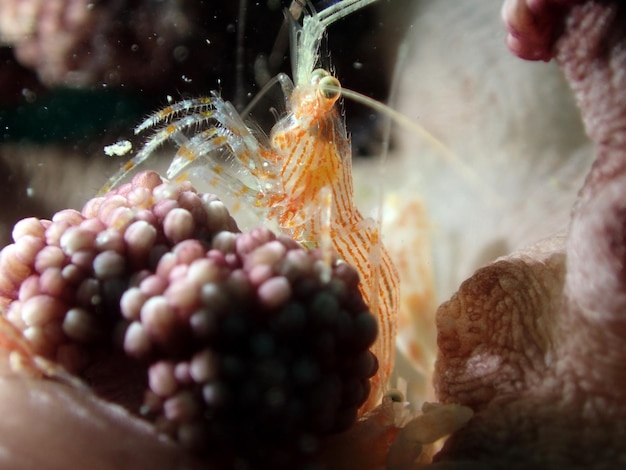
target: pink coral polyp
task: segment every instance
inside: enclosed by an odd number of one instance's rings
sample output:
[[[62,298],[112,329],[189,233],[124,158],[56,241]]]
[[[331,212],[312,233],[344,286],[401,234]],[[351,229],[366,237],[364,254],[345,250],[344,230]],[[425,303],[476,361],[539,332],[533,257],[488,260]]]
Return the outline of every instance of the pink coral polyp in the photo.
[[[370,314],[358,290],[358,274],[346,264],[332,261],[330,282],[322,282],[323,256],[318,250],[306,251],[294,241],[260,228],[241,234],[225,208],[213,195],[196,193],[189,183],[175,185],[163,181],[155,172],[139,173],[132,182],[87,203],[81,212],[66,210],[56,214],[51,221],[27,219],[17,224],[13,233],[15,242],[0,253],[0,305],[6,306],[3,313],[31,344],[34,352],[81,376],[97,393],[153,420],[159,428],[192,449],[208,452],[221,460],[241,459],[287,465],[294,456],[305,457],[316,450],[317,437],[345,429],[353,423],[370,390],[369,378],[378,370],[377,358],[369,351],[378,331],[375,318]]]

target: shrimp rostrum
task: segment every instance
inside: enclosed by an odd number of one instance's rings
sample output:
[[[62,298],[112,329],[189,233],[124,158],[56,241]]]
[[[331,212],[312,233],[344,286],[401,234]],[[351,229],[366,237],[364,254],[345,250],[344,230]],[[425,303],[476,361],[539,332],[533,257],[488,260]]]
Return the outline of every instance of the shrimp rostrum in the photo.
[[[285,97],[286,113],[274,126],[268,137],[248,126],[233,106],[214,92],[208,97],[184,100],[170,105],[149,117],[135,129],[137,133],[153,128],[155,132],[138,154],[113,177],[103,191],[110,189],[131,170],[152,155],[159,146],[169,140],[179,147],[167,173],[168,178],[184,178],[189,164],[202,160],[200,167],[217,194],[229,196],[239,204],[258,209],[283,232],[308,247],[320,247],[330,253],[333,249],[343,260],[357,268],[361,277],[360,290],[379,324],[379,336],[372,349],[379,361],[379,370],[372,382],[372,392],[362,411],[372,408],[379,400],[393,369],[398,301],[398,278],[390,257],[382,246],[379,225],[372,219],[364,218],[355,206],[353,191],[350,140],[336,104],[342,94],[339,81],[326,70],[318,68],[320,43],[328,25],[376,0],[344,0],[320,12],[306,11],[301,24],[291,17],[291,51],[294,81],[282,73],[277,78]]]

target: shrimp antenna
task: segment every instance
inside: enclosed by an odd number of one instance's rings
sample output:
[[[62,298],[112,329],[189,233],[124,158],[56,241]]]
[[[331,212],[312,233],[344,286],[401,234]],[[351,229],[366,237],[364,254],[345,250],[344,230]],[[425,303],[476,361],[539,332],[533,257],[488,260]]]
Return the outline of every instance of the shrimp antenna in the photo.
[[[292,20],[299,20],[304,6],[301,0],[293,0],[288,9],[284,9],[284,13],[285,17],[275,41],[268,59],[268,62],[270,69],[277,69],[282,62],[284,53],[288,46],[287,37],[287,27],[290,27],[290,33],[293,29]]]
[[[387,105],[372,98],[350,89],[328,85],[326,89],[339,93],[344,97],[367,106],[384,115],[386,115],[395,123],[404,128],[417,134],[433,148],[446,163],[450,165],[461,177],[473,187],[477,188],[490,201],[499,205],[503,202],[501,197],[483,181],[473,168],[461,160],[458,155],[425,128],[411,119]]]
[[[383,136],[379,169],[380,174],[382,175],[377,197],[378,214],[377,215],[379,226],[382,233],[383,219],[383,200],[385,176],[387,165],[387,160],[389,153],[389,146],[391,138],[392,118],[390,114],[386,114],[384,121]],[[407,49],[406,44],[402,44],[399,49],[397,55],[391,81],[390,92],[387,101],[389,107],[393,106],[396,102],[400,74],[406,60],[407,54]]]
[[[291,55],[294,82],[297,87],[307,81],[318,62],[320,44],[327,27],[340,19],[361,8],[372,3],[377,0],[346,0],[334,4],[318,13],[310,7],[312,14],[304,16],[302,26],[297,22],[292,15],[287,16],[290,23]]]
[[[248,116],[259,102],[269,91],[273,87],[279,82],[278,76],[274,76],[267,82],[259,92],[255,94],[254,98],[248,103],[241,113],[242,116]]]
[[[245,63],[245,36],[247,5],[247,0],[239,0],[239,9],[237,31],[236,60],[235,73],[235,95],[233,101],[237,110],[241,110],[244,106],[245,89],[244,85]]]

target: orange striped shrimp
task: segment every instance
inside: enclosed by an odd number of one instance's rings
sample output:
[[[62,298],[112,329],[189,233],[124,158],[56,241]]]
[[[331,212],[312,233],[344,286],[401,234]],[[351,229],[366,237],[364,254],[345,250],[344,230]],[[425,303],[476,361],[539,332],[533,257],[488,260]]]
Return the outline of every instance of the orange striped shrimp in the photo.
[[[167,141],[172,141],[179,147],[167,173],[168,178],[186,177],[185,168],[202,158],[202,166],[196,170],[208,176],[208,182],[221,196],[230,194],[239,204],[257,208],[284,233],[308,247],[322,247],[329,265],[333,249],[347,262],[357,268],[361,277],[360,290],[379,323],[379,336],[372,349],[379,361],[379,371],[372,381],[372,392],[362,411],[373,408],[379,400],[393,370],[396,332],[396,318],[399,300],[399,282],[395,267],[382,245],[378,224],[372,219],[363,217],[354,204],[350,140],[336,104],[341,95],[340,82],[328,72],[317,67],[320,43],[328,25],[376,0],[343,0],[318,13],[305,11],[302,26],[290,17],[292,60],[294,83],[284,73],[277,77],[285,97],[287,114],[276,123],[267,137],[251,130],[230,103],[223,100],[214,91],[210,96],[177,102],[150,116],[136,128],[136,133],[156,127],[156,131],[137,155],[112,177],[101,192],[106,192],[117,184],[128,172],[151,156],[158,147]],[[203,129],[187,138],[184,132],[199,126]],[[223,157],[231,161],[229,166],[222,165]]]

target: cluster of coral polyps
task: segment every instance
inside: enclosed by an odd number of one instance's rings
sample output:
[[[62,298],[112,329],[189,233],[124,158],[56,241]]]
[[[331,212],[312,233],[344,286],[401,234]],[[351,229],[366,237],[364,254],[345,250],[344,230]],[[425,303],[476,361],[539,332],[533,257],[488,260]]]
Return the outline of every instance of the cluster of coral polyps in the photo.
[[[60,85],[85,86],[100,84],[135,86],[152,89],[183,75],[189,80],[195,77],[199,58],[211,64],[223,49],[225,40],[198,21],[214,18],[216,8],[212,2],[156,2],[149,0],[124,0],[113,2],[86,0],[3,0],[0,4],[0,42],[13,48],[17,60],[24,66],[36,71],[42,83],[48,86]],[[236,5],[226,4],[218,8],[228,11],[227,18],[234,17]],[[206,44],[210,37],[211,47]],[[161,79],[153,80],[158,75]]]
[[[212,195],[196,193],[188,182],[175,185],[163,181],[155,172],[138,174],[130,184],[88,202],[82,211],[64,210],[50,220],[24,219],[13,230],[14,243],[0,253],[0,300],[5,318],[21,332],[36,353],[79,375],[98,392],[138,413],[153,419],[158,427],[189,447],[216,453],[226,460],[232,455],[285,463],[290,455],[315,451],[318,437],[351,427],[370,390],[369,379],[379,367],[370,349],[378,329],[358,290],[358,273],[347,264],[333,261],[330,282],[322,282],[323,262],[320,251],[305,251],[297,243],[260,228],[241,234],[222,203]]]

